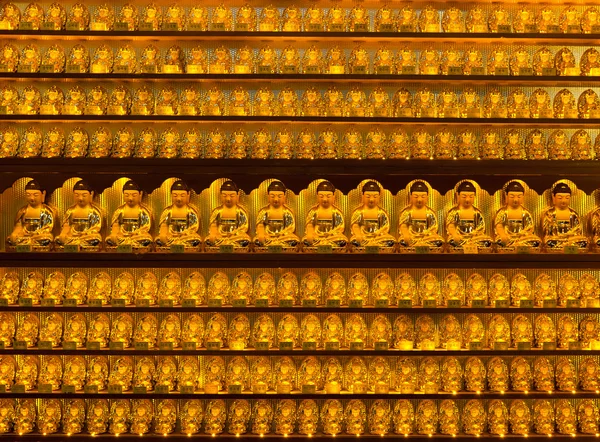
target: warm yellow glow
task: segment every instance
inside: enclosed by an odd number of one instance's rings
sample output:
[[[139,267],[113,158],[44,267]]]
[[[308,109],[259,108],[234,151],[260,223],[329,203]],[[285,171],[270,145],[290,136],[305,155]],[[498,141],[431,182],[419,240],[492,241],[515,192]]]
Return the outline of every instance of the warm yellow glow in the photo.
[[[528,394],[528,391],[526,390],[525,389],[524,394]]]

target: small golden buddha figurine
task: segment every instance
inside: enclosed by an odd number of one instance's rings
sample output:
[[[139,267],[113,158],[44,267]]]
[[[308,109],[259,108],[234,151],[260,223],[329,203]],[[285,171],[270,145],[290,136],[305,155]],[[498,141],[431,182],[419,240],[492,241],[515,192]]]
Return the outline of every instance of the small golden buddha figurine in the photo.
[[[580,119],[587,119],[597,117],[600,113],[600,100],[597,94],[591,89],[587,89],[580,94],[578,101],[578,114]]]
[[[275,7],[271,5],[263,8],[260,15],[258,23],[258,30],[261,32],[279,32],[281,24],[280,22],[281,16],[280,18],[279,10]]]
[[[332,32],[346,32],[346,18],[344,14],[344,10],[338,6],[334,6],[329,9],[325,18],[325,31]]]
[[[77,26],[76,30],[81,31],[87,30],[89,28],[90,16],[88,9],[83,3],[77,3],[72,5],[68,15],[67,22],[75,23]]]
[[[420,55],[419,62],[419,73],[422,75],[439,75],[440,71],[440,57],[438,51],[430,47],[422,51]]]
[[[544,33],[555,32],[550,30],[550,27],[557,25],[557,21],[554,12],[549,6],[543,6],[538,9],[538,13],[536,18],[537,32]]]
[[[482,159],[502,159],[504,153],[500,144],[499,136],[497,132],[491,129],[488,129],[484,131],[480,140],[479,151]]]
[[[369,14],[365,8],[361,5],[357,5],[352,8],[348,13],[347,18],[346,16],[347,30],[349,32],[369,32],[370,19]]]
[[[327,52],[325,60],[325,73],[332,74],[346,74],[346,57],[344,52],[339,46],[335,46]]]
[[[580,433],[587,434],[594,434],[598,432],[598,428],[599,414],[598,408],[594,401],[589,399],[585,399],[578,404],[577,412],[578,424]]]
[[[489,434],[499,435],[503,436],[509,433],[509,426],[508,411],[503,400],[495,399],[488,404],[488,417],[487,421]]]
[[[100,233],[102,225],[102,216],[101,209],[93,203],[94,192],[87,182],[80,180],[73,186],[73,191],[76,204],[70,207],[65,214],[61,232],[56,239],[56,243],[61,249],[68,245],[77,246],[83,250],[88,251],[98,251],[101,246],[102,240]]]
[[[230,133],[229,143],[229,147],[227,155],[228,158],[239,159],[243,159],[248,156],[249,144],[250,141],[247,132],[241,128],[239,128]]]
[[[349,72],[353,74],[370,74],[370,61],[368,53],[366,49],[360,46],[354,48],[351,52],[350,57],[348,62]]]
[[[113,248],[122,245],[130,245],[135,251],[147,251],[153,242],[150,233],[152,220],[152,216],[148,208],[143,205],[141,201],[143,196],[141,188],[133,181],[129,180],[123,185],[123,197],[126,204],[119,206],[113,215],[111,227],[111,233],[106,239],[107,248]]]
[[[23,359],[19,365],[18,365],[15,377],[15,384],[24,385],[26,391],[32,390],[37,386],[39,366],[39,361],[38,356],[27,355],[23,357]]]
[[[598,27],[600,24],[600,13],[596,7],[592,6],[585,10],[581,18],[581,29],[584,34],[590,34],[596,32]]]
[[[573,6],[569,6],[561,12],[559,17],[558,24],[561,32],[564,33],[577,33],[577,34],[581,32],[580,21],[580,13],[578,9]]]
[[[453,49],[446,49],[442,54],[440,66],[442,75],[448,75],[452,72],[453,76],[457,74],[453,70],[458,70],[460,76],[465,73],[464,63],[464,59],[460,51]],[[467,74],[471,72],[469,67],[469,71]]]
[[[567,399],[561,399],[556,402],[555,407],[555,413],[556,425],[557,433],[562,434],[575,434],[577,430],[577,415],[575,411],[574,407],[571,402]]]
[[[111,403],[109,419],[109,433],[117,435],[128,432],[131,412],[129,400],[124,399],[120,399]]]
[[[21,13],[19,7],[12,3],[5,3],[0,11],[0,22],[2,23],[3,29],[12,30],[17,30],[19,26],[21,19]]]
[[[63,432],[69,434],[78,434],[83,432],[85,420],[85,403],[83,399],[71,399],[66,402],[65,409],[63,416],[62,425]]]
[[[510,16],[508,12],[502,5],[497,5],[488,16],[488,22],[489,32],[494,33],[502,33],[511,32],[511,23]]]
[[[508,118],[529,118],[529,100],[527,100],[527,96],[523,90],[519,88],[511,91],[506,104],[507,110],[507,114]],[[506,159],[522,159],[520,158],[511,158],[507,155]],[[512,133],[516,133],[516,131],[512,129]],[[509,150],[506,151],[508,154]]]
[[[362,400],[356,399],[352,399],[347,404],[345,410],[345,426],[347,434],[358,436],[365,433],[366,420],[367,420],[366,408]]]
[[[70,65],[72,70],[74,65],[79,73],[85,73],[89,72],[90,60],[90,56],[87,48],[81,44],[77,44],[71,48],[68,57],[67,65]]]
[[[211,30],[218,31],[233,31],[233,18],[231,9],[223,4],[219,4],[214,10],[210,22],[210,26]]]
[[[293,434],[297,417],[296,408],[296,401],[289,399],[283,399],[278,402],[274,417],[275,434],[284,435]]]
[[[154,429],[156,433],[168,434],[174,432],[176,421],[176,411],[177,409],[175,401],[171,399],[166,399],[158,402],[158,403],[154,417]]]
[[[459,419],[460,416],[458,408],[454,400],[445,399],[440,403],[439,412],[439,430],[441,434],[451,435],[455,435],[459,432],[460,428]]]
[[[486,249],[490,247],[492,243],[491,239],[485,234],[485,223],[482,212],[477,208],[473,204],[476,193],[476,188],[470,181],[463,181],[456,187],[457,205],[450,210],[446,216],[446,229],[448,236],[448,243],[457,250],[466,245],[474,245],[481,249]]]
[[[564,47],[557,52],[554,59],[556,71],[556,75],[563,76],[568,76],[579,75],[579,71],[577,68],[577,62],[573,53],[569,48]]]
[[[126,23],[128,31],[138,31],[138,11],[136,6],[130,3],[127,3],[121,7],[117,19],[117,23]]]
[[[322,9],[316,5],[310,5],[305,11],[303,19],[304,32],[322,32],[324,29],[324,18],[323,9]]]
[[[186,401],[181,409],[180,426],[181,424],[181,432],[190,435],[198,433],[200,430],[204,416],[202,401],[193,398],[192,400]],[[148,431],[150,426],[148,425]]]
[[[300,9],[293,5],[288,7],[283,11],[282,18],[282,32],[302,32],[302,13]]]
[[[156,387],[160,386],[165,387],[170,391],[174,391],[177,380],[177,365],[175,359],[171,356],[167,356],[159,360],[157,364],[155,375]]]
[[[18,212],[15,221],[13,231],[6,241],[9,247],[15,247],[19,245],[26,245],[31,246],[37,250],[50,250],[54,240],[55,223],[57,222],[57,214],[55,209],[45,203],[46,192],[36,180],[30,180],[25,187],[25,196],[27,200],[27,205],[21,208]]]
[[[236,51],[235,55],[234,66],[234,74],[250,74],[255,73],[255,58],[252,49],[247,46],[244,46]]]
[[[293,249],[299,244],[299,239],[295,232],[295,218],[293,213],[289,207],[285,204],[285,199],[286,187],[279,181],[274,181],[267,187],[267,192],[269,200],[269,204],[261,209],[257,215],[256,236],[254,240],[255,246],[260,247],[264,247],[272,245],[280,245],[287,249]]]
[[[536,20],[534,12],[527,6],[520,6],[516,14],[513,18],[513,28],[514,32],[519,33],[530,33],[536,31],[535,22]]]
[[[157,31],[161,30],[163,19],[162,8],[158,6],[154,3],[151,3],[143,8],[139,22],[142,24],[147,24],[150,28],[151,31]]]
[[[524,198],[525,190],[522,184],[517,181],[512,181],[504,187],[505,200],[506,204],[495,213],[494,226],[497,246],[506,250],[520,246],[524,246],[533,249],[539,248],[541,241],[538,236],[534,234],[534,222],[531,214],[522,204]]]
[[[418,28],[419,32],[433,32],[435,33],[440,32],[440,26],[439,11],[431,5],[428,5],[420,12],[418,20]]]
[[[590,160],[594,159],[595,155],[593,146],[591,138],[587,131],[580,129],[573,134],[570,141],[570,147],[572,154],[572,159],[577,160]]]
[[[178,180],[173,183],[171,187],[171,193],[172,205],[164,209],[161,215],[159,225],[159,234],[155,241],[158,247],[167,248],[176,245],[181,245],[186,249],[193,251],[197,251],[202,242],[198,232],[200,221],[200,216],[198,210],[189,202],[190,198],[190,189],[185,182]]]
[[[484,33],[488,32],[488,26],[485,19],[485,15],[481,7],[476,5],[471,8],[467,14],[465,21],[466,32],[473,33]]]
[[[360,252],[367,246],[376,246],[391,251],[395,243],[395,238],[389,234],[390,221],[388,213],[380,207],[379,203],[381,196],[381,187],[374,181],[369,181],[363,185],[361,192],[363,204],[362,206],[354,210],[351,219],[351,225],[352,235],[349,242]]]
[[[155,45],[151,44],[143,49],[141,54],[139,66],[141,72],[148,72],[153,73],[162,72],[162,59],[160,55],[160,51]]]
[[[586,237],[582,235],[582,226],[579,216],[576,211],[569,207],[571,198],[572,191],[568,184],[559,181],[552,189],[552,205],[544,211],[542,218],[542,223],[543,239],[545,247],[550,250],[561,250],[566,246],[576,246],[581,252],[587,249],[588,241]]]
[[[228,418],[228,433],[238,435],[246,433],[250,418],[251,410],[249,402],[244,399],[237,399],[232,402],[230,406]]]
[[[45,158],[58,158],[63,156],[64,149],[66,140],[64,131],[59,127],[52,127],[45,133],[43,143],[41,156]]]
[[[565,132],[561,129],[557,129],[550,134],[548,142],[548,149],[549,159],[556,160],[567,160],[572,158],[572,152],[570,146],[569,141]]]
[[[506,118],[508,112],[507,105],[502,94],[499,89],[495,88],[488,92],[485,97],[483,104],[483,116],[486,118]]]
[[[448,33],[465,33],[465,24],[462,12],[459,8],[455,7],[450,7],[444,11],[442,19],[442,28],[443,32]]]
[[[270,432],[271,430],[273,415],[273,410],[270,403],[267,400],[261,399],[254,401],[251,420],[252,420],[252,434],[265,434]]]
[[[247,233],[249,219],[245,208],[238,204],[240,195],[237,185],[232,181],[225,181],[220,188],[220,193],[222,205],[214,209],[211,214],[209,224],[209,234],[205,241],[207,247],[218,247],[224,245],[231,245],[240,252],[244,250],[250,245],[250,238]]]
[[[586,76],[594,76],[600,74],[600,53],[594,48],[590,48],[585,51],[581,57],[580,61],[580,65],[581,75]]]
[[[300,73],[300,54],[297,48],[290,46],[286,46],[281,52],[279,60],[279,73],[288,74]],[[302,62],[303,73],[322,73],[322,60],[321,51],[314,46],[312,46],[305,51]]]
[[[318,203],[309,210],[306,219],[305,235],[302,240],[306,247],[313,248],[323,245],[327,246],[331,246],[339,251],[343,250],[347,243],[347,239],[344,233],[345,227],[344,218],[339,208],[334,205],[335,192],[335,188],[329,181],[322,181],[317,187],[317,195]]]
[[[14,419],[14,432],[20,434],[25,434],[32,433],[36,425],[36,404],[34,399],[18,399]]]
[[[540,118],[547,118],[553,116],[552,103],[549,95],[546,90],[540,89],[536,89],[532,94],[529,101],[529,109],[530,117],[535,119]]]
[[[113,145],[112,135],[111,131],[105,127],[100,127],[93,133],[92,137],[89,150],[88,155],[93,158],[105,158],[109,157],[112,150]]]
[[[41,63],[41,56],[40,51],[37,45],[33,44],[29,44],[23,48],[21,54],[19,61],[19,66],[18,70],[20,71],[36,73],[39,72],[40,67]]]
[[[52,73],[60,73],[64,72],[65,68],[65,55],[64,48],[56,44],[54,44],[48,48],[45,52],[42,57],[42,64],[45,65],[52,66]]]
[[[416,181],[412,183],[409,191],[410,197],[410,204],[401,211],[399,218],[399,243],[403,251],[410,251],[413,247],[422,246],[427,246],[436,250],[440,250],[444,242],[441,236],[437,234],[438,226],[437,221],[434,211],[427,206],[429,195],[429,188],[423,181]]]
[[[212,52],[209,63],[209,72],[213,74],[227,74],[231,72],[232,61],[232,57],[231,53],[228,49],[223,46],[220,46]]]
[[[106,432],[109,416],[109,410],[108,401],[105,399],[94,399],[88,404],[86,420],[86,426],[88,431],[92,434],[101,434]]]
[[[437,432],[438,424],[438,411],[437,406],[433,400],[421,400],[418,405],[415,418],[416,424],[416,433],[425,435],[434,434]]]
[[[254,115],[261,116],[274,116],[279,114],[274,94],[270,88],[266,87],[259,89],[255,94],[253,107],[254,109]]]
[[[180,32],[186,29],[187,16],[186,16],[184,7],[177,4],[171,4],[166,8],[165,13],[163,19],[163,25],[164,29],[168,29]]]
[[[16,72],[19,64],[20,55],[17,47],[9,43],[7,43],[1,48],[0,53],[0,63],[5,65],[6,72]]]
[[[389,6],[385,5],[378,9],[374,19],[374,32],[394,32],[398,31],[396,25],[394,16],[393,11]]]

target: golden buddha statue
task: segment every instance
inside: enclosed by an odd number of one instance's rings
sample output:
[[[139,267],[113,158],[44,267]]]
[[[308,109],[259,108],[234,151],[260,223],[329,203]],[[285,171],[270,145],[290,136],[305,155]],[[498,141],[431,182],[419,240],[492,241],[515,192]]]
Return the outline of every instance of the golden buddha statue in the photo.
[[[402,251],[408,251],[417,246],[426,246],[434,249],[440,251],[444,243],[443,238],[438,233],[438,225],[435,213],[427,204],[429,196],[429,187],[422,181],[414,181],[409,189],[410,199],[410,204],[401,211],[399,217],[399,243]]]
[[[153,241],[150,232],[152,221],[152,216],[149,210],[142,202],[143,193],[138,184],[130,180],[123,185],[123,196],[125,203],[117,208],[113,215],[111,227],[111,233],[106,239],[107,249],[115,248],[121,245],[130,245],[135,251],[148,251]]]
[[[344,234],[345,226],[344,217],[340,209],[334,205],[335,195],[335,187],[328,181],[321,181],[317,187],[317,197],[318,203],[310,209],[307,215],[306,220],[305,234],[302,240],[305,246],[311,248],[315,248],[322,245],[329,246],[338,250],[342,250],[347,245],[347,239]]]
[[[269,184],[267,191],[269,204],[261,209],[257,215],[256,236],[253,243],[258,247],[263,247],[273,245],[280,245],[287,249],[293,249],[298,245],[299,239],[295,232],[295,217],[292,211],[285,203],[286,200],[285,195],[287,189],[283,183],[279,181],[274,181]]]
[[[214,209],[211,214],[209,224],[209,234],[205,241],[207,247],[219,247],[223,245],[230,245],[239,251],[247,250],[250,243],[250,238],[248,234],[249,218],[245,208],[238,204],[240,195],[237,185],[232,180],[227,180],[220,186],[220,196],[222,205]]]
[[[395,244],[395,238],[389,234],[390,222],[390,217],[388,213],[380,207],[381,191],[379,184],[374,181],[368,181],[363,186],[361,190],[362,194],[362,205],[352,213],[351,222],[351,227],[352,235],[350,239],[351,244],[359,251],[364,251],[364,246],[376,246],[391,251]]]
[[[182,245],[186,250],[197,251],[202,241],[198,231],[200,223],[200,216],[196,207],[190,203],[190,189],[184,181],[178,180],[171,185],[171,193],[172,205],[164,209],[161,215],[159,225],[159,234],[155,241],[157,246],[161,248],[168,248],[175,245]]]
[[[505,199],[505,205],[496,212],[494,223],[496,242],[497,246],[501,248],[512,248],[521,246],[536,249],[540,246],[541,242],[538,236],[534,234],[534,222],[531,214],[522,204],[524,198],[525,190],[522,184],[517,181],[512,181],[504,187]]]
[[[21,245],[31,246],[37,250],[46,251],[50,250],[54,241],[54,233],[55,223],[58,219],[55,209],[45,203],[46,192],[36,180],[30,180],[25,187],[25,196],[27,201],[27,205],[22,207],[17,213],[13,230],[10,236],[7,237],[7,246],[14,247]]]
[[[463,181],[456,188],[457,205],[455,206],[447,213],[445,226],[448,237],[447,242],[456,250],[460,250],[466,245],[474,245],[479,249],[491,247],[492,242],[491,238],[485,234],[485,221],[482,213],[478,208],[473,205],[476,195],[476,187],[469,181]]]
[[[543,211],[542,222],[543,241],[546,248],[550,250],[561,250],[566,246],[575,246],[581,251],[587,250],[588,239],[582,235],[582,224],[579,216],[577,212],[569,207],[571,198],[572,191],[568,184],[559,181],[552,189],[552,206]]]
[[[91,187],[87,182],[80,180],[74,185],[73,190],[74,198],[76,203],[66,210],[63,220],[62,229],[60,234],[55,241],[58,247],[62,249],[68,245],[76,246],[85,251],[98,251],[102,243],[102,238],[100,233],[102,226],[102,215],[101,210],[97,205],[93,203],[94,193]]]

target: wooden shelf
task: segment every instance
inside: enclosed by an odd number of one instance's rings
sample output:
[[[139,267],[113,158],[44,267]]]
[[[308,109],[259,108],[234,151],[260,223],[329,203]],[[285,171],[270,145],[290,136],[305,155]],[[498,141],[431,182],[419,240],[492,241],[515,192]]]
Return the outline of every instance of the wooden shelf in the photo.
[[[487,268],[534,269],[600,269],[600,254],[538,254],[534,255],[508,254],[463,255],[459,254],[384,254],[376,255],[354,254],[262,254],[256,253],[234,254],[193,253],[185,254],[173,254],[151,253],[146,254],[92,253],[64,253],[58,252],[36,253],[5,253],[0,253],[0,267],[63,268],[107,268],[118,267],[153,268],[267,268],[275,269],[284,268],[449,268],[483,269]]]

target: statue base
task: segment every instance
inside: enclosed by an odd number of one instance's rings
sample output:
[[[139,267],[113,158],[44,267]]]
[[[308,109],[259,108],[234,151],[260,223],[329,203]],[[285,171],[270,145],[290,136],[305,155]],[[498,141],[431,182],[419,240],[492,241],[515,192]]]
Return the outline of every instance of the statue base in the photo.
[[[173,253],[173,249],[172,246],[156,246],[156,252],[163,253]],[[189,247],[181,246],[183,251],[183,253],[196,253],[201,251],[201,247],[200,246],[196,247]]]
[[[254,252],[259,253],[282,253],[286,254],[293,253],[298,253],[298,247],[275,246],[254,246]]]
[[[448,249],[448,253],[453,254],[465,254],[463,247],[451,247],[451,245]],[[478,247],[477,249],[477,253],[480,254],[490,254],[494,251],[492,247]]]
[[[105,248],[107,252],[114,253],[126,253],[126,249],[128,248],[131,250],[130,253],[147,253],[152,251],[152,247],[151,245],[146,247],[137,247],[129,245],[125,246],[124,248],[121,244],[121,246],[108,246],[107,244]]]
[[[360,247],[352,246],[352,253],[365,254],[389,254],[394,253],[395,247],[391,247],[373,246],[364,246]],[[374,249],[368,249],[371,247]]]
[[[221,247],[222,246],[205,246],[204,252],[208,253],[225,253]],[[248,253],[249,251],[249,247],[234,247],[231,249],[233,254],[234,253]]]
[[[407,247],[399,246],[398,251],[400,252],[398,253],[409,254],[424,254],[424,249],[421,249],[421,246],[417,246]],[[423,247],[427,247],[427,254],[439,254],[443,253],[443,247],[429,247],[425,246]]]
[[[316,246],[304,246],[303,248],[303,252],[308,253],[334,253],[332,254],[346,253],[347,251],[346,247],[333,247],[329,248],[326,252],[321,250],[320,247]]]

